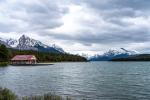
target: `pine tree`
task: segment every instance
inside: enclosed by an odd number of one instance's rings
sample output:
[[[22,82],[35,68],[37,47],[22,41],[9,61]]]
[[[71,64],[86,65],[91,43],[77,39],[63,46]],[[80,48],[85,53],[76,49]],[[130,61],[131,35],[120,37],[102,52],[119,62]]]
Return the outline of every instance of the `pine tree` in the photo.
[[[0,45],[0,61],[5,62],[7,62],[9,59],[9,52],[5,45]]]

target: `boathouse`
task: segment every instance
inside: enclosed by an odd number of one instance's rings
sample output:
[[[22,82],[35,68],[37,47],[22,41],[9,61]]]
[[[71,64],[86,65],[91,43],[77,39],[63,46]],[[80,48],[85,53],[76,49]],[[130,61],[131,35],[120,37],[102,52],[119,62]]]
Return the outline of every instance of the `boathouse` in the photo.
[[[19,64],[17,65],[22,64],[36,64],[37,62],[37,60],[35,56],[33,55],[17,55],[11,59],[11,64]]]

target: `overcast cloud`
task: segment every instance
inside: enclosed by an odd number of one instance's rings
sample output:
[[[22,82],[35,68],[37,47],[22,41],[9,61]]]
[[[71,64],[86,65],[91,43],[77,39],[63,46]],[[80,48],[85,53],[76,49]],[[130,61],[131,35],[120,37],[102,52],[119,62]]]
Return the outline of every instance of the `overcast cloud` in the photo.
[[[54,43],[64,48],[66,52],[77,53],[88,53],[92,54],[97,53],[101,53],[109,49],[122,48],[122,47],[128,49],[132,50],[136,50],[140,52],[149,52],[150,46],[149,47],[150,39],[150,0],[0,0],[0,37],[7,38],[9,37],[14,38],[19,38],[22,34],[26,34],[26,35],[41,41],[48,44],[52,44]]]

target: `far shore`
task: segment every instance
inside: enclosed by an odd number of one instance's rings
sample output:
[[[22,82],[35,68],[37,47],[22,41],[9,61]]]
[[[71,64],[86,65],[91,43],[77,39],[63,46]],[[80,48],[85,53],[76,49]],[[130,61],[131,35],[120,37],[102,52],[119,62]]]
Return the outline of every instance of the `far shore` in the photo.
[[[50,65],[54,65],[54,63],[38,63],[34,64],[11,64],[9,65],[16,66],[43,66]]]
[[[48,63],[49,62],[44,63],[43,61],[43,63],[31,64],[11,64],[8,62],[0,62],[0,66],[3,67],[10,65],[15,66],[42,66],[49,65],[53,65],[55,64],[50,62]]]
[[[70,61],[67,62],[67,61],[62,61],[62,62],[40,62],[35,64],[10,64],[9,62],[0,62],[0,67],[5,67],[5,66],[11,65],[11,66],[46,66],[46,65],[53,65],[57,63],[68,63],[69,62],[69,63],[78,63],[78,62],[70,62]],[[86,62],[88,62],[87,60]],[[82,62],[82,61],[81,61]],[[80,62],[79,63],[80,63]]]

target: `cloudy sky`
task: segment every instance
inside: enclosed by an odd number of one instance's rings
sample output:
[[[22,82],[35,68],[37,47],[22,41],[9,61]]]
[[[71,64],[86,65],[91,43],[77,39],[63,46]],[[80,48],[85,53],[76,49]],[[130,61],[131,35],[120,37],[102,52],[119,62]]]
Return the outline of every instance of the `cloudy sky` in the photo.
[[[109,49],[115,49],[123,47],[130,50],[136,50],[140,52],[150,52],[150,5],[150,0],[0,0],[0,37],[5,38],[19,38],[23,34],[33,38],[41,41],[47,44],[52,44],[54,43],[62,47],[65,51],[73,53],[90,53],[88,54],[102,53]]]

